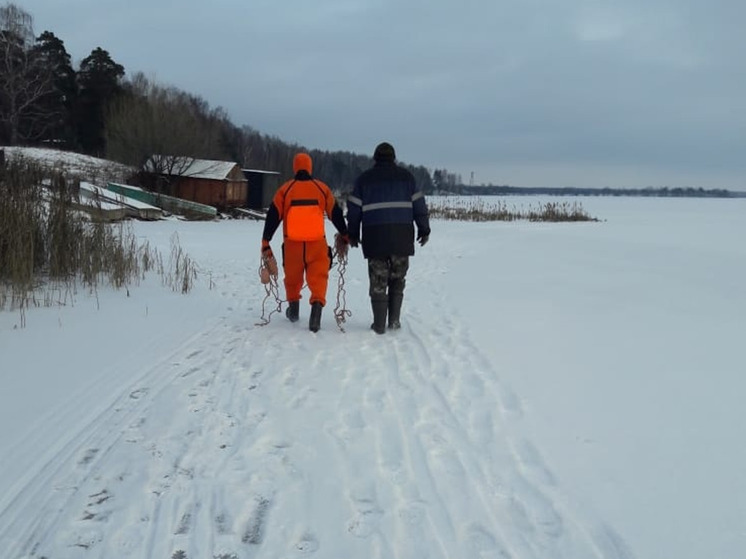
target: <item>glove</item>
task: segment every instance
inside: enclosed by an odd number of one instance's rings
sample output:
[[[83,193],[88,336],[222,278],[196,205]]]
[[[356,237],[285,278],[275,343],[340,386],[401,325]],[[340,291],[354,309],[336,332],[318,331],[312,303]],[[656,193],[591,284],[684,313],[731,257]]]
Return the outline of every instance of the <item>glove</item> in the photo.
[[[348,249],[350,242],[348,234],[335,233],[335,248],[336,254],[343,258],[347,255]]]
[[[358,247],[359,243],[359,239],[355,238],[349,238],[349,242],[350,246],[354,248]]]
[[[423,246],[428,242],[429,238],[429,234],[424,234],[418,233],[417,239],[421,247],[422,246]]]

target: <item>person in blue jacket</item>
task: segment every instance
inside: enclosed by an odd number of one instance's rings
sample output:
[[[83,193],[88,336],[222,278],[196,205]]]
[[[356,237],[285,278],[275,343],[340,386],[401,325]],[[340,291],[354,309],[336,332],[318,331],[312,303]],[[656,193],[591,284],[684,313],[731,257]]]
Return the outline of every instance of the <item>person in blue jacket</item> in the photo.
[[[400,316],[410,256],[415,254],[415,225],[417,239],[422,247],[427,243],[430,233],[428,210],[423,192],[418,189],[413,174],[397,164],[394,147],[390,143],[384,142],[375,147],[373,167],[365,171],[357,178],[352,192],[347,198],[347,216],[350,245],[356,247],[361,242],[364,257],[368,260],[369,290],[373,315],[372,329],[379,334],[385,334],[388,316],[388,328],[400,329]]]

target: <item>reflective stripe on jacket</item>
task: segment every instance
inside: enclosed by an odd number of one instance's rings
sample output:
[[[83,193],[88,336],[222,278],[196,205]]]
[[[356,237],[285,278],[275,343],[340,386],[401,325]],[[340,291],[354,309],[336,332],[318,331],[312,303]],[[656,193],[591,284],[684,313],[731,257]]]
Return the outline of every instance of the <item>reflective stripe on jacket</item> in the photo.
[[[427,207],[423,193],[417,189],[414,177],[410,172],[392,162],[377,162],[374,167],[364,172],[357,180],[353,191],[347,200],[348,213],[347,214],[349,231],[352,238],[360,238],[361,227],[363,253],[366,258],[386,257],[392,255],[406,256],[414,254],[414,227],[415,223],[420,234],[429,234],[430,230]]]

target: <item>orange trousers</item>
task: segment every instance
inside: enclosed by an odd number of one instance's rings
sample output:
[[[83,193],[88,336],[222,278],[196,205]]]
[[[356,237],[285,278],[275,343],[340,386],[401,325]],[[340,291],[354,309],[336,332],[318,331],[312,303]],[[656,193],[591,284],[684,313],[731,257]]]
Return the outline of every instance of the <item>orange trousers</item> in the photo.
[[[288,301],[298,301],[301,297],[301,292],[304,282],[304,276],[311,292],[310,303],[319,302],[325,307],[329,272],[331,262],[329,252],[329,248],[324,238],[314,241],[296,241],[286,240],[282,247],[283,253],[284,283],[286,291],[286,297]]]

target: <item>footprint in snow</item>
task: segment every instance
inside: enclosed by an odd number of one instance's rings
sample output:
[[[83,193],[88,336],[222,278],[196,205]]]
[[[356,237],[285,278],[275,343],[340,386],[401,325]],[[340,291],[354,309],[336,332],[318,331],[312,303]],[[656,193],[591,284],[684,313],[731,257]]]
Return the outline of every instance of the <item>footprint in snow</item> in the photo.
[[[146,388],[142,388],[132,391],[128,396],[132,399],[137,400],[144,396],[148,394],[148,389]]]
[[[200,370],[199,367],[192,367],[180,375],[181,378],[186,378],[192,375]]]
[[[490,557],[498,557],[507,559],[511,556],[502,546],[491,532],[484,527],[478,524],[472,524],[467,527],[466,532],[466,537],[476,551],[482,556],[487,555]]]
[[[98,448],[92,448],[86,450],[83,455],[78,462],[78,466],[85,466],[91,463],[97,454],[98,454],[99,450]]]
[[[179,523],[174,533],[176,535],[183,535],[189,533],[191,526],[192,520],[192,516],[190,512],[187,512],[182,515]]]
[[[242,536],[241,541],[246,544],[255,545],[261,544],[264,538],[265,527],[267,518],[271,504],[270,500],[261,496],[256,496],[254,504],[254,508]]]
[[[380,507],[377,501],[374,488],[364,485],[351,491],[350,498],[355,512],[352,518],[347,522],[347,531],[358,538],[367,538],[378,530],[383,511]]]
[[[384,512],[374,504],[376,503],[360,501],[358,504],[358,509],[352,519],[348,522],[347,529],[351,534],[359,538],[367,538],[378,530],[380,519]]]
[[[304,533],[294,546],[296,550],[302,554],[310,554],[315,552],[319,549],[320,545],[317,539],[314,535],[309,533]]]

